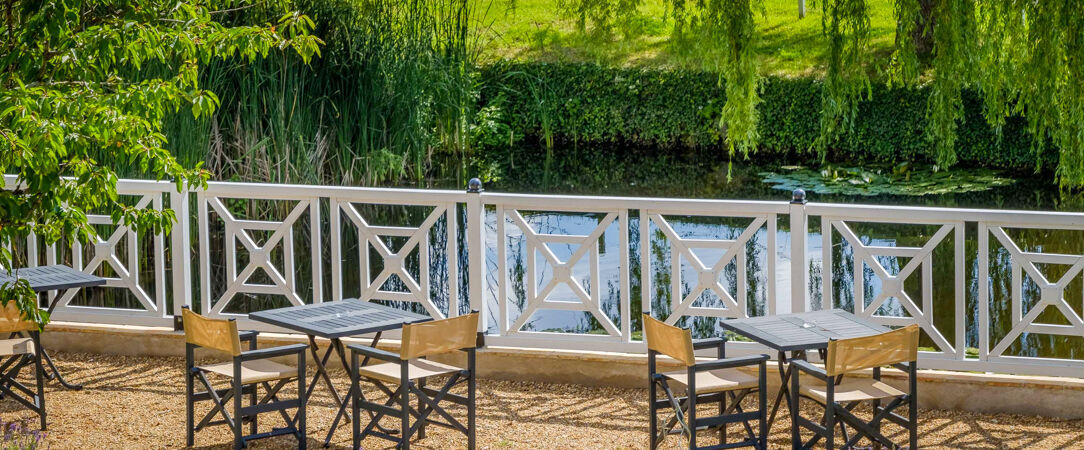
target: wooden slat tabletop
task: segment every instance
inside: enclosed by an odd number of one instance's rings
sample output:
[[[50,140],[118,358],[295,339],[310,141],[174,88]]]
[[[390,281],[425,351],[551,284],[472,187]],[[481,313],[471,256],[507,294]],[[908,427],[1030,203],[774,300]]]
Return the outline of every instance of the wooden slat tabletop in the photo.
[[[882,326],[843,310],[833,309],[800,313],[727,320],[721,321],[720,325],[736,333],[779,351],[813,350],[827,348],[830,339],[841,339],[868,336],[890,331],[887,327]]]
[[[0,270],[0,284],[11,282],[17,279],[26,279],[34,291],[38,292],[97,286],[106,284],[107,279],[94,275],[85,273],[65,265],[50,265],[15,269],[10,271]]]
[[[339,301],[289,307],[251,313],[248,318],[310,335],[332,339],[400,328],[405,324],[430,320],[428,316],[393,308],[375,303],[365,302],[355,299],[347,299]]]

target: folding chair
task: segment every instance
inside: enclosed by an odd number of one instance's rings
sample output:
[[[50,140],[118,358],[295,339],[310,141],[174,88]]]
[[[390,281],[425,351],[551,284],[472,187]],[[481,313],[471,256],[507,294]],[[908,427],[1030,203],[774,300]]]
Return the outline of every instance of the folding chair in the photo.
[[[244,448],[248,441],[279,435],[292,434],[297,438],[299,450],[306,448],[305,352],[309,349],[306,344],[295,344],[257,350],[257,331],[239,332],[235,320],[211,319],[198,315],[185,307],[182,314],[186,343],[186,437],[188,446],[194,445],[194,432],[208,426],[227,424],[234,433],[234,449]],[[194,350],[201,347],[226,352],[232,357],[230,361],[200,366],[194,366]],[[262,433],[257,432],[257,414],[278,411],[287,426]],[[194,406],[197,401],[211,400],[213,407],[199,422],[195,424]],[[280,400],[278,394],[281,389],[295,380],[298,392],[296,399]],[[206,374],[216,374],[230,379],[230,388],[214,389]],[[269,358],[297,355],[297,368],[271,361]],[[198,378],[206,391],[194,392],[194,382]],[[250,423],[250,434],[243,435],[244,422]],[[297,408],[296,415],[292,419],[285,410]],[[241,341],[248,341],[248,350],[241,351]],[[259,398],[259,386],[263,386],[266,392]],[[249,396],[249,406],[243,406],[243,398]],[[217,413],[222,419],[213,421]]]
[[[733,448],[749,446],[760,449],[767,449],[767,426],[766,369],[767,355],[725,358],[725,337],[693,341],[690,330],[670,326],[644,313],[643,318],[645,339],[647,344],[650,399],[650,449],[656,449],[669,434],[683,433],[689,438],[689,449],[709,449]],[[658,373],[656,364],[657,354],[665,355],[684,363],[686,370]],[[747,435],[746,440],[727,444],[726,425],[741,422]],[[697,447],[698,432],[718,430],[719,445]],[[696,405],[718,401],[718,416],[697,417]],[[697,362],[694,355],[695,349],[717,348],[717,360]],[[757,392],[759,397],[758,409],[754,411],[743,411],[741,401],[753,392]],[[674,415],[659,431],[658,410],[673,409]],[[742,372],[736,368],[758,365],[758,378]],[[684,388],[686,397],[677,398],[670,386],[671,382]],[[659,388],[667,396],[663,401],[658,398]],[[750,421],[758,421],[756,434]],[[679,424],[682,430],[673,430]]]
[[[41,431],[45,431],[47,427],[44,392],[44,373],[42,362],[39,328],[36,323],[24,319],[15,302],[10,300],[0,313],[0,333],[9,333],[8,339],[0,340],[0,358],[6,358],[0,366],[0,398],[9,397],[30,409],[39,415]],[[23,368],[31,364],[35,366],[36,390],[32,390],[16,379]],[[29,334],[29,338],[17,337],[25,332]]]
[[[478,327],[478,312],[474,312],[459,317],[405,325],[402,331],[402,344],[398,355],[372,347],[350,344],[353,404],[353,448],[360,448],[361,440],[368,436],[374,436],[394,442],[402,449],[409,448],[411,437],[417,432],[419,439],[424,438],[427,424],[437,425],[463,432],[468,437],[468,448],[475,449],[476,419],[475,413],[476,383],[475,350],[482,345]],[[462,368],[425,359],[426,357],[457,350],[465,351],[468,367]],[[387,395],[388,399],[382,404],[365,400],[360,388],[360,378],[369,380]],[[467,407],[467,426],[463,424],[439,405],[443,400]],[[400,418],[399,438],[379,429],[379,420],[386,415]],[[449,375],[439,390],[426,387],[425,382],[429,377]],[[467,397],[450,393],[453,386],[467,383]],[[362,408],[370,412],[371,421],[361,430],[360,412]],[[372,365],[364,365],[371,358],[388,362]],[[417,409],[410,405],[411,394],[417,397]],[[429,417],[435,411],[444,421]],[[388,387],[385,383],[399,386],[394,390]],[[413,415],[415,422],[412,426],[410,420]],[[392,407],[398,402],[398,409]]]
[[[895,448],[900,448],[881,433],[881,423],[886,419],[908,429],[910,449],[917,449],[917,370],[916,365],[919,328],[916,324],[873,336],[829,341],[824,370],[803,360],[792,360],[796,369],[791,376],[792,420],[792,441],[801,448],[810,448],[823,437],[826,441],[826,449],[833,449],[835,444],[835,426],[839,424],[844,444],[841,448],[853,448],[864,436],[877,444]],[[891,365],[909,374],[909,392],[905,393],[881,381],[881,366]],[[818,424],[800,416],[800,397],[810,398],[825,407],[823,420]],[[867,401],[872,403],[873,415],[870,421],[859,419],[852,411],[856,406]],[[873,368],[873,378],[845,378],[846,373]],[[813,431],[815,436],[802,446],[801,428]],[[893,411],[905,404],[908,408],[908,419],[904,418]],[[854,432],[853,437],[846,434],[849,425]],[[800,377],[798,373],[806,373],[809,377]],[[890,401],[882,407],[881,401]]]

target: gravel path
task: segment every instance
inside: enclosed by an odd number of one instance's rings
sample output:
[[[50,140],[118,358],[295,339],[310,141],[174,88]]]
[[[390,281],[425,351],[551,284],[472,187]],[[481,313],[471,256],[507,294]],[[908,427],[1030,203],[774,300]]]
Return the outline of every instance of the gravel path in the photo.
[[[62,372],[71,380],[87,385],[84,391],[57,390],[52,383],[46,394],[50,428],[47,439],[52,449],[183,448],[184,440],[183,358],[151,358],[59,353],[55,355]],[[541,383],[479,380],[478,448],[587,448],[610,449],[647,447],[647,416],[646,389],[599,388]],[[922,448],[1010,448],[1025,449],[1084,448],[1084,420],[1067,420],[1005,415],[988,415],[922,410],[920,435]],[[309,448],[318,448],[334,414],[326,388],[322,385],[309,407]],[[464,435],[433,426],[427,438],[412,444],[420,448],[462,448],[466,443]],[[231,437],[223,425],[196,433],[197,448],[227,448]],[[789,421],[784,417],[773,426],[772,448],[789,448]],[[297,444],[291,436],[252,442],[251,449],[295,448]],[[11,400],[1,400],[0,416],[4,421],[30,415]],[[340,426],[330,448],[350,448],[350,426]],[[669,437],[667,447],[679,448],[687,443],[678,436]],[[362,443],[368,448],[386,448],[386,443],[373,438]],[[281,417],[261,416],[264,426],[281,424]],[[348,385],[343,371],[332,372],[341,387]],[[197,415],[209,407],[197,405]],[[732,427],[731,435],[737,437],[740,429]],[[902,435],[886,427],[894,437]],[[451,408],[454,415],[463,410]],[[701,445],[716,442],[706,439]]]

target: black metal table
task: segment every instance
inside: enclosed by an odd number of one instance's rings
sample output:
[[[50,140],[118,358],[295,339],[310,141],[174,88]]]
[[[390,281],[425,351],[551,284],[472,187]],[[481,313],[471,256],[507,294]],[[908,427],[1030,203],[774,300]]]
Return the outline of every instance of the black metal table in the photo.
[[[341,417],[345,417],[347,422],[351,421],[347,408],[352,397],[348,391],[345,399],[339,396],[326,370],[326,365],[333,353],[337,353],[345,370],[350,371],[346,351],[340,338],[375,333],[371,346],[376,347],[383,331],[398,329],[405,324],[432,320],[427,316],[355,299],[347,299],[340,301],[290,307],[252,313],[248,316],[253,320],[270,324],[308,335],[311,354],[316,364],[317,372],[304,395],[308,400],[321,378],[330,390],[338,411],[325,440],[325,447],[329,444]],[[315,337],[327,338],[331,341],[329,347],[321,358]],[[368,362],[368,356],[362,365]]]
[[[12,271],[0,271],[0,285],[14,282],[20,279],[25,279],[33,290],[37,293],[52,291],[58,291],[53,301],[48,304],[47,311],[51,315],[61,299],[69,289],[77,289],[94,286],[106,285],[107,279],[91,274],[85,273],[65,265],[42,266],[16,269]],[[81,390],[83,385],[73,384],[66,381],[57,369],[48,352],[42,347],[41,352],[52,374],[46,373],[46,378],[51,380],[55,378],[64,388],[75,390]]]
[[[720,325],[738,334],[776,350],[778,354],[778,365],[782,383],[768,421],[769,429],[774,420],[784,397],[790,408],[789,385],[788,381],[792,369],[787,363],[787,352],[791,352],[790,358],[805,359],[808,351],[815,350],[819,352],[822,360],[830,340],[869,336],[886,332],[890,329],[840,309],[835,309],[720,321]]]

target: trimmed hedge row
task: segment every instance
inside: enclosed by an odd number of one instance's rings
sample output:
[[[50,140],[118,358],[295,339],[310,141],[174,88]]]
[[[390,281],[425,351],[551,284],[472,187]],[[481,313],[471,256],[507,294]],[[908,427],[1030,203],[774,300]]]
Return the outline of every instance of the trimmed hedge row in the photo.
[[[729,159],[716,124],[725,99],[719,75],[707,72],[606,67],[589,64],[560,64],[503,62],[481,68],[481,106],[499,109],[501,120],[514,135],[544,139],[547,133],[556,141],[619,149],[624,146],[655,148],[670,153],[692,153],[717,160]],[[861,103],[855,128],[839,137],[831,146],[828,157],[832,161],[863,162],[932,161],[924,132],[927,88],[891,89],[883,85],[874,85],[872,100]],[[819,133],[820,81],[809,78],[768,77],[763,84],[759,109],[761,142],[753,160],[783,163],[807,162],[816,156],[812,146]],[[1004,127],[1000,140],[983,118],[981,99],[973,92],[965,92],[964,119],[958,126],[957,154],[961,165],[1020,170],[1034,170],[1038,160],[1033,151],[1032,139],[1022,118],[1012,116]],[[1041,159],[1041,167],[1052,170],[1057,160],[1056,152],[1048,146]]]

